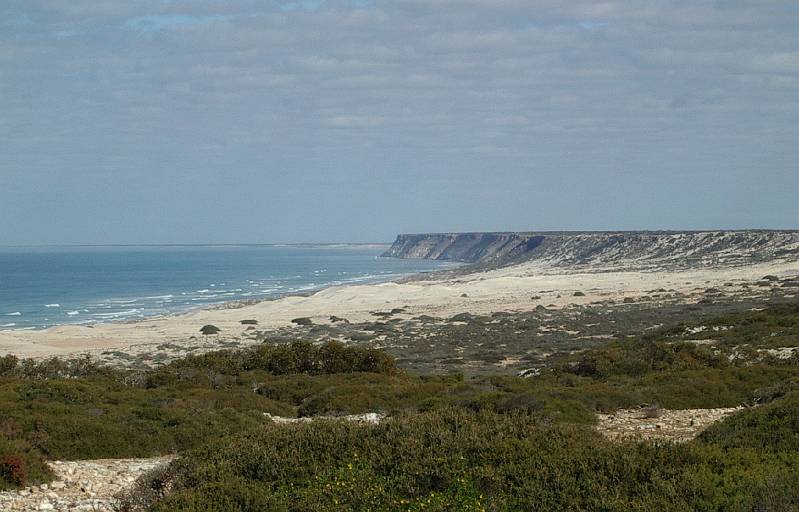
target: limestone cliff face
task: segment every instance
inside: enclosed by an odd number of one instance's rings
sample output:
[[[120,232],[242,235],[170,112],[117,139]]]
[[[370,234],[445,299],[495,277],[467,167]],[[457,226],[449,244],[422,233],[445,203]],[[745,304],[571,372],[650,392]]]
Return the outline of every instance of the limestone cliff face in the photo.
[[[415,234],[399,235],[384,257],[445,260],[473,263],[504,264],[535,260],[555,265],[635,265],[704,266],[718,264],[740,264],[777,259],[799,260],[799,231],[774,231],[751,230],[745,231],[671,232],[568,232],[464,233]]]
[[[443,234],[423,234],[399,235],[394,243],[384,256],[411,259],[429,259],[468,262],[476,262],[509,259],[531,252],[544,240],[544,236],[538,235],[528,235],[520,233],[447,233]]]

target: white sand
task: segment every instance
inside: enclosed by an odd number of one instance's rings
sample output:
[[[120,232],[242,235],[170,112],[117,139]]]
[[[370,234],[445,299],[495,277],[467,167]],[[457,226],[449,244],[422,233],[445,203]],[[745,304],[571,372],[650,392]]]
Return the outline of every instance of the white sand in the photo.
[[[585,304],[603,300],[620,300],[625,297],[638,297],[647,292],[661,288],[697,297],[708,287],[722,288],[723,283],[734,283],[735,287],[723,287],[724,291],[740,290],[742,285],[756,281],[769,274],[790,278],[799,275],[799,262],[773,262],[744,267],[695,269],[683,271],[626,271],[615,269],[590,269],[582,271],[569,271],[537,264],[526,264],[444,280],[334,287],[307,297],[289,297],[233,309],[212,309],[136,322],[103,324],[92,327],[78,326],[61,326],[39,331],[0,331],[0,354],[10,353],[23,357],[73,354],[102,349],[126,351],[129,347],[165,343],[186,343],[204,324],[213,324],[223,329],[220,338],[242,335],[245,327],[239,321],[246,319],[256,319],[262,329],[289,325],[292,318],[310,317],[317,323],[327,322],[329,315],[335,315],[353,321],[374,321],[373,312],[405,307],[410,315],[450,316],[462,312],[482,313],[529,310],[539,305]],[[573,297],[575,291],[586,293],[584,297]]]

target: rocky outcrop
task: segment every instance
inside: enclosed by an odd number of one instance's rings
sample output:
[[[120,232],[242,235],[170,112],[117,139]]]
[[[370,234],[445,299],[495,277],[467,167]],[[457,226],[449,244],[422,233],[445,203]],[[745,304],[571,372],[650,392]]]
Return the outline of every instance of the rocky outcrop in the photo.
[[[618,265],[631,264],[638,267],[650,264],[677,266],[702,266],[743,264],[780,259],[799,260],[799,231],[781,231],[750,230],[744,231],[670,232],[574,232],[454,233],[399,235],[384,257],[446,260],[472,263],[507,264],[525,261],[539,261],[556,266],[591,265]]]

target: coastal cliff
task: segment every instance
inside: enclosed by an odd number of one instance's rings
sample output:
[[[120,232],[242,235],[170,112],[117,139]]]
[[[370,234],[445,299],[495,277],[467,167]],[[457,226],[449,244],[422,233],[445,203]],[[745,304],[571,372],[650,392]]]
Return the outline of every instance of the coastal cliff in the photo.
[[[442,233],[440,234],[413,234],[399,235],[393,244],[383,256],[408,259],[428,259],[466,262],[470,263],[497,260],[505,260],[531,253],[544,241],[545,236],[525,233]]]
[[[799,260],[799,231],[788,230],[784,231],[746,230],[742,231],[669,232],[522,232],[407,234],[399,235],[393,244],[382,256],[411,259],[429,259],[499,265],[535,260],[555,265],[605,265],[657,263],[684,266],[705,266],[717,264],[742,264],[782,259]]]

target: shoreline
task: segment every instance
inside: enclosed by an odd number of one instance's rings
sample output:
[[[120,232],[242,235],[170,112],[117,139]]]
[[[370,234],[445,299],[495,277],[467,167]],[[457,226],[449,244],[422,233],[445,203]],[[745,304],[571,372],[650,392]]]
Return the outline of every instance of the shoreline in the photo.
[[[387,282],[400,282],[407,279],[423,278],[428,275],[450,271],[465,264],[454,262],[442,262],[440,268],[415,272],[366,275],[348,280],[336,280],[326,283],[278,293],[251,297],[244,297],[202,304],[190,305],[184,305],[171,311],[165,310],[154,314],[131,318],[84,320],[77,322],[71,322],[67,321],[45,326],[32,326],[15,328],[10,325],[0,325],[0,336],[7,333],[42,332],[63,327],[74,326],[92,328],[108,325],[133,324],[182,316],[205,310],[220,310],[239,309],[261,303],[279,300],[290,297],[307,297],[329,288],[376,284]],[[252,244],[273,247],[289,246],[303,248],[352,246],[357,247],[387,247],[387,244]],[[158,245],[152,247],[172,247]],[[135,297],[120,297],[125,298],[135,299]],[[179,292],[164,292],[174,294]],[[67,246],[71,247],[84,247],[82,246]]]
[[[448,318],[460,313],[487,314],[503,311],[530,311],[539,306],[556,309],[635,300],[656,290],[677,294],[687,303],[699,302],[707,289],[718,288],[731,297],[764,292],[755,285],[767,274],[793,279],[799,276],[799,261],[778,260],[737,267],[708,267],[662,270],[586,266],[566,268],[531,262],[493,269],[483,269],[467,264],[457,269],[440,269],[375,283],[333,285],[314,291],[261,300],[248,304],[235,301],[192,311],[119,323],[99,323],[93,326],[66,324],[41,330],[0,331],[0,354],[11,354],[21,357],[71,356],[106,352],[141,353],[159,345],[172,344],[210,350],[226,347],[226,343],[251,344],[258,343],[247,330],[242,320],[256,320],[259,330],[268,333],[295,328],[292,319],[309,318],[316,325],[331,324],[330,317],[338,317],[354,323],[374,321],[377,313],[399,308],[403,310],[399,317],[409,319],[422,315]],[[203,337],[198,330],[208,323],[223,329],[218,337]]]

